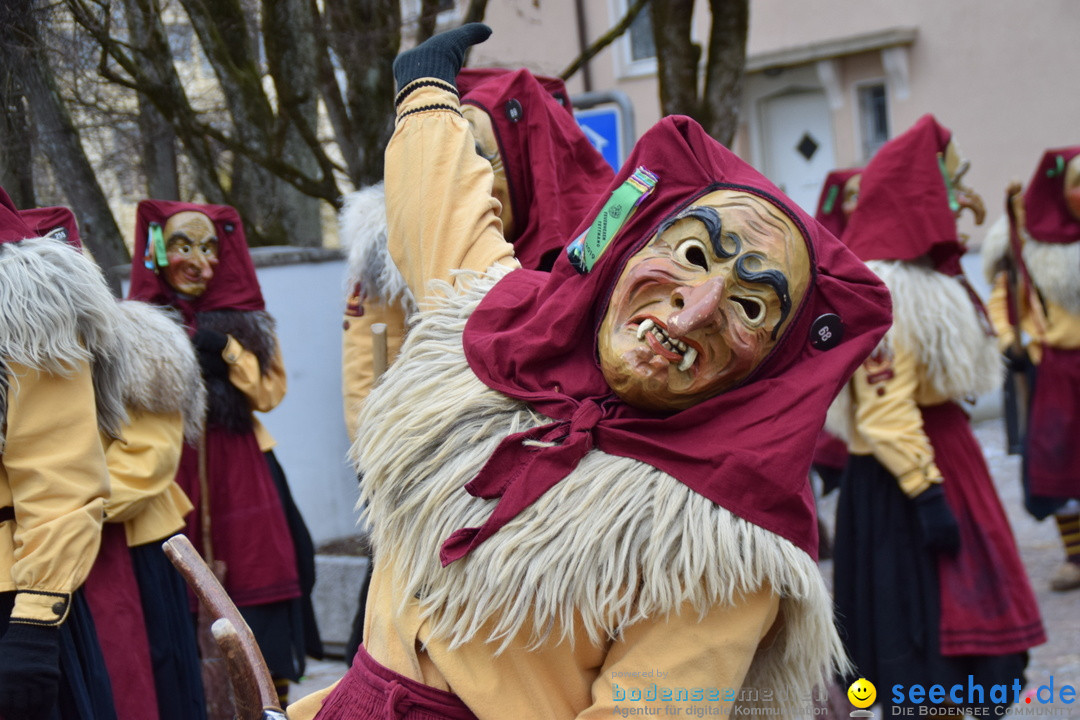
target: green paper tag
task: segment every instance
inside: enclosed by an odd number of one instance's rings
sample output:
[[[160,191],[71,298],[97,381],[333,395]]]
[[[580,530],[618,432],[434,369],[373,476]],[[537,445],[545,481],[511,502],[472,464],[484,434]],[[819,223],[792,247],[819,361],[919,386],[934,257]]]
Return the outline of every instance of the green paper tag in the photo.
[[[955,213],[960,211],[960,206],[956,196],[955,190],[945,164],[944,158],[939,153],[938,158],[938,162],[941,174],[947,190],[949,208]]]
[[[585,232],[568,247],[567,252],[572,264],[581,273],[589,272],[637,206],[650,194],[658,181],[656,176],[643,167],[639,167],[621,186],[614,191],[597,217]]]
[[[162,268],[168,266],[168,260],[161,226],[156,223],[151,223],[149,232],[150,236],[149,240],[153,248],[154,259],[157,266]]]
[[[837,198],[840,192],[840,187],[834,184],[829,187],[826,199],[822,207],[822,212],[828,214],[832,212]]]

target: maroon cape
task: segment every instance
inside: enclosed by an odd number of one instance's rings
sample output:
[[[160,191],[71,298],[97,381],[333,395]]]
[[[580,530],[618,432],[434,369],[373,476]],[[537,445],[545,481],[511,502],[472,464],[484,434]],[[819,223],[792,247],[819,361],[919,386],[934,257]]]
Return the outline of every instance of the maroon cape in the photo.
[[[946,480],[942,486],[959,525],[960,549],[956,556],[939,556],[938,565],[941,611],[939,622],[941,653],[948,656],[973,655],[997,655],[1023,651],[1047,641],[1037,603],[1018,552],[1015,540],[980,447],[971,429],[968,417],[955,402],[921,408],[925,431],[935,451],[935,459]]]
[[[462,103],[473,105],[485,111],[491,119],[508,180],[516,236],[511,238],[517,258],[526,269],[548,269],[561,249],[614,177],[614,171],[587,139],[570,112],[553,97],[552,79],[545,85],[527,70],[505,71],[489,70],[480,82],[467,84],[468,92],[463,91]]]
[[[1064,199],[1064,166],[1080,153],[1080,145],[1046,151],[1024,193],[1027,229],[1033,238],[1041,242],[1052,243],[1070,243],[1080,241],[1080,222],[1069,211]]]
[[[938,153],[944,152],[951,138],[951,132],[939,124],[932,115],[926,114],[908,130],[888,142],[878,150],[863,172],[858,205],[848,221],[844,241],[861,260],[911,260],[928,255],[938,271],[953,276],[961,274],[960,258],[966,251],[958,236],[955,217],[949,206],[949,193],[938,162]]]
[[[861,173],[863,168],[853,168],[831,171],[824,181],[814,218],[827,230],[837,238],[841,238],[849,220],[843,211],[843,193],[845,183],[852,177]]]
[[[39,236],[29,227],[27,222],[16,208],[9,195],[0,187],[0,243],[18,242],[25,239]]]

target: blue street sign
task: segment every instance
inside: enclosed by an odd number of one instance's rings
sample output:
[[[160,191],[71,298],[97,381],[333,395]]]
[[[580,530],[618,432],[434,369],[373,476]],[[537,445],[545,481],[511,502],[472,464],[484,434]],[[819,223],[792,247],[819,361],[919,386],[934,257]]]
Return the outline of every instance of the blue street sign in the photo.
[[[624,141],[621,130],[622,126],[619,107],[615,105],[610,105],[581,110],[575,110],[575,119],[588,139],[604,158],[617,172],[621,167],[624,156]]]

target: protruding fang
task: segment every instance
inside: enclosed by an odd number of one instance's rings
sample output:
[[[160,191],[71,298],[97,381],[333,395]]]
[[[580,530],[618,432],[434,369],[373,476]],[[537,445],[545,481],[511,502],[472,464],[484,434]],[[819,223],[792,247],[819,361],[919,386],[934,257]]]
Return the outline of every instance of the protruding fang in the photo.
[[[637,338],[640,340],[644,339],[645,334],[651,329],[655,326],[655,322],[651,319],[645,319],[639,326],[637,333]]]
[[[679,371],[687,371],[693,364],[697,356],[697,350],[690,346],[686,351],[684,356],[678,366]]]

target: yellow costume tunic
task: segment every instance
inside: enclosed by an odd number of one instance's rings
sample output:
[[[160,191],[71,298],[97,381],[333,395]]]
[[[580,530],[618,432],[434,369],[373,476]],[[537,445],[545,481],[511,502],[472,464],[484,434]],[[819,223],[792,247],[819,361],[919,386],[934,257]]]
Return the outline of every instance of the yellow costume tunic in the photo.
[[[354,294],[350,299],[343,321],[342,349],[343,353],[342,387],[345,423],[350,441],[355,441],[357,416],[375,381],[374,354],[374,341],[371,329],[373,324],[380,323],[386,324],[387,365],[391,364],[397,357],[404,339],[406,322],[405,312],[400,304],[389,305],[375,300],[367,300]]]
[[[128,545],[132,547],[165,539],[184,528],[184,518],[194,507],[175,481],[183,444],[183,418],[180,412],[158,413],[129,409],[129,421],[122,429],[122,437],[117,439],[102,435],[111,482],[111,494],[105,506],[108,522],[124,522]]]
[[[1032,340],[1027,346],[1030,358],[1037,365],[1041,359],[1043,346],[1072,350],[1080,347],[1080,314],[1071,313],[1060,305],[1043,297],[1040,312],[1036,314],[1026,298],[1019,298],[1020,330]],[[1006,282],[1007,274],[1003,272],[995,277],[992,292],[988,302],[989,315],[998,335],[998,346],[1003,352],[1015,343],[1015,329],[1009,322]]]
[[[274,352],[265,374],[261,372],[257,356],[252,352],[246,349],[230,335],[228,341],[221,354],[229,367],[229,381],[247,396],[252,410],[265,413],[274,409],[283,399],[287,390],[287,380],[280,347],[275,338]],[[276,446],[276,441],[256,416],[252,415],[253,428],[260,450],[265,452]]]
[[[78,360],[70,375],[51,374],[12,363],[9,368],[5,441],[0,454],[0,507],[15,506],[15,520],[0,524],[0,592],[18,591],[11,619],[56,626],[65,620],[70,604],[70,594],[83,583],[93,563],[99,545],[104,504],[108,493],[108,477],[103,450],[99,439],[94,392],[88,363]]]

